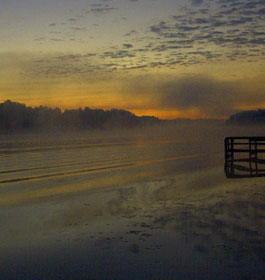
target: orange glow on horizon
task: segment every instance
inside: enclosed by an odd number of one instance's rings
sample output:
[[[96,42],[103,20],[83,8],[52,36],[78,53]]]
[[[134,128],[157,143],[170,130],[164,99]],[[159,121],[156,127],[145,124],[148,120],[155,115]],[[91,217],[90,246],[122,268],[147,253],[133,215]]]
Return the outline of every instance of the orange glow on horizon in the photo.
[[[212,116],[201,114],[199,110],[195,108],[191,109],[182,109],[184,110],[170,109],[158,108],[154,109],[150,108],[141,108],[137,109],[123,108],[114,105],[112,106],[102,106],[94,104],[95,105],[89,104],[84,104],[84,102],[77,101],[69,102],[69,100],[61,100],[62,102],[55,104],[54,102],[42,100],[40,100],[44,102],[35,102],[32,100],[19,99],[10,101],[14,102],[22,103],[27,106],[34,107],[32,108],[41,106],[48,107],[53,109],[58,108],[63,112],[66,110],[77,109],[81,108],[82,110],[86,107],[93,109],[111,110],[112,109],[124,110],[129,111],[139,117],[144,116],[153,116],[163,120],[171,120],[179,118],[188,119],[213,119],[211,118],[220,119],[226,119],[228,116]],[[0,101],[1,104],[7,100],[7,99]]]
[[[225,119],[228,117],[226,116],[211,116],[202,114],[196,109],[179,110],[175,109],[166,109],[160,108],[162,109],[136,109],[128,110],[138,116],[154,116],[160,119],[167,120],[171,120],[179,118],[188,119],[213,119],[211,118],[218,119]]]
[[[164,108],[130,108],[127,104],[117,105],[113,105],[120,103],[118,99],[113,100],[113,104],[110,102],[104,105],[100,105],[96,100],[91,100],[90,104],[88,104],[83,100],[60,99],[52,100],[42,99],[38,100],[26,99],[17,99],[15,100],[11,99],[12,102],[16,102],[25,104],[27,106],[33,107],[45,106],[53,109],[58,108],[63,112],[66,110],[77,109],[81,108],[82,110],[86,107],[93,109],[111,110],[112,109],[124,110],[129,111],[139,117],[144,116],[153,116],[163,120],[172,120],[180,118],[187,119],[218,119],[223,120],[229,117],[225,115],[217,115],[213,116],[204,114],[200,110],[196,108],[186,109],[178,110],[180,109]],[[262,103],[258,105],[238,105],[235,109],[239,111],[252,110],[256,110],[260,109],[265,108],[265,103]],[[9,99],[7,98],[0,100],[0,104],[4,102]]]

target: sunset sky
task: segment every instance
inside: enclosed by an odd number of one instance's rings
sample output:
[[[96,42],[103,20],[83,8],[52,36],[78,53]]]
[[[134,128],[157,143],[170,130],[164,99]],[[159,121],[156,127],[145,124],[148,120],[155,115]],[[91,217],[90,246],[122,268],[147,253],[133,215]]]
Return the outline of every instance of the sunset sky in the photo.
[[[162,118],[186,117],[191,118],[224,118],[242,109],[250,109],[265,108],[265,0],[94,0],[0,0],[0,103],[8,99],[33,106],[46,105],[51,107],[70,108],[86,107],[107,109],[115,108],[128,110],[138,115],[152,115]]]

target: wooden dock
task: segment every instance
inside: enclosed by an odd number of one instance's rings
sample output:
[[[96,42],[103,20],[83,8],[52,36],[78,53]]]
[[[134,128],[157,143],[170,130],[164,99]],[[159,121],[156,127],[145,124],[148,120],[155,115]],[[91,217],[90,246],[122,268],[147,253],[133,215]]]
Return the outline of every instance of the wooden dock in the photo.
[[[239,178],[256,177],[260,177],[265,176],[265,137],[225,137],[225,173],[228,178]]]

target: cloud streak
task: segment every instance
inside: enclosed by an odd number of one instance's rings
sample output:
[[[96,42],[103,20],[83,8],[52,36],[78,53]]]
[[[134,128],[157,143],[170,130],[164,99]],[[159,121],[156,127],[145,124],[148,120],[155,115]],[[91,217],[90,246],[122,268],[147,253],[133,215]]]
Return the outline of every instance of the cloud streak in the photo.
[[[256,82],[260,84],[260,90],[254,90],[251,86],[252,81],[243,81],[239,80],[233,81],[217,79],[211,76],[203,75],[186,75],[181,77],[173,77],[169,78],[161,75],[159,80],[156,76],[144,76],[131,81],[130,85],[125,85],[131,88],[130,94],[134,94],[137,98],[141,98],[141,94],[143,96],[155,107],[179,111],[189,111],[194,110],[202,115],[215,117],[216,116],[228,116],[238,111],[238,108],[246,106],[251,106],[255,107],[264,102],[264,97],[262,89],[262,78],[257,78]]]
[[[107,43],[112,46],[105,49],[97,50],[97,58],[113,60],[107,63],[113,63],[113,69],[153,68],[157,68],[172,69],[173,65],[186,66],[199,65],[211,62],[217,63],[225,60],[232,61],[258,61],[264,57],[265,36],[264,29],[265,16],[264,9],[264,2],[260,0],[250,2],[246,0],[229,1],[225,0],[218,0],[214,1],[204,0],[190,0],[182,10],[172,16],[146,27],[145,31],[136,28],[136,26],[131,26],[127,33],[124,32],[120,35],[128,39],[123,43],[121,39]],[[68,17],[67,24],[69,32],[72,37],[67,39],[72,42],[83,43],[88,43],[88,40],[84,42],[81,38],[86,38],[85,34],[90,32],[92,26],[85,26],[81,19],[86,17],[90,14],[95,16],[104,15],[122,7],[116,7],[112,1],[102,1],[89,5],[89,9],[83,9],[81,15],[74,17]],[[58,44],[68,41],[64,36],[57,38],[53,37],[47,40]],[[57,27],[59,24],[51,23],[51,27]],[[98,64],[105,64],[103,61]],[[134,1],[136,6],[138,1]],[[97,36],[97,32],[93,35]]]
[[[187,55],[191,55],[188,49],[193,49],[192,54],[198,58],[194,60],[194,64],[203,62],[202,57],[206,62],[208,59],[219,58],[220,56],[219,50],[223,51],[222,58],[233,60],[231,55],[236,49],[238,50],[237,59],[246,60],[255,58],[249,54],[249,50],[256,49],[262,56],[265,44],[264,31],[265,16],[264,15],[264,1],[258,1],[250,2],[245,0],[233,1],[220,0],[218,8],[213,8],[213,2],[207,1],[192,1],[196,8],[190,7],[178,15],[174,15],[171,20],[162,21],[149,27],[149,32],[157,36],[152,41],[153,46],[152,51],[159,52],[161,51],[170,53],[173,49],[182,49],[182,53],[186,53]],[[201,51],[202,47],[206,51],[208,55],[201,56]],[[245,49],[244,55],[240,56],[240,50]],[[201,9],[197,8],[198,4]]]

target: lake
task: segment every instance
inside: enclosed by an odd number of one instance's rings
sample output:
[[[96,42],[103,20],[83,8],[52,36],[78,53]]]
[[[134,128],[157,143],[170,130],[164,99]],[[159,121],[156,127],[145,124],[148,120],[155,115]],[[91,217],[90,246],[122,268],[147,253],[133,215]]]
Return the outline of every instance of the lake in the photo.
[[[187,124],[182,127],[175,126],[157,127],[127,131],[103,131],[66,133],[14,134],[0,136],[0,215],[1,221],[0,244],[0,279],[263,279],[265,275],[264,261],[265,237],[265,227],[264,178],[238,179],[227,179],[223,171],[224,159],[223,141],[225,136],[238,135],[261,135],[263,129],[251,128],[238,128],[191,124]]]

